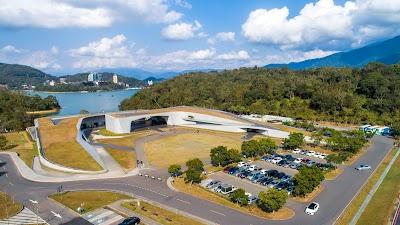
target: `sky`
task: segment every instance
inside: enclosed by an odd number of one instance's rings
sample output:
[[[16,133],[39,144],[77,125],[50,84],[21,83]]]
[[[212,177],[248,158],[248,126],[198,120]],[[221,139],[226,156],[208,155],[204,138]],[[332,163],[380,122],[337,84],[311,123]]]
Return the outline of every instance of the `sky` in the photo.
[[[400,35],[400,0],[211,0],[27,0],[0,0],[0,62],[28,65],[51,74],[62,75],[108,68],[135,68],[153,72],[180,71],[194,69],[230,69],[244,67],[262,66],[272,63],[285,63],[323,57],[339,51],[346,51]]]

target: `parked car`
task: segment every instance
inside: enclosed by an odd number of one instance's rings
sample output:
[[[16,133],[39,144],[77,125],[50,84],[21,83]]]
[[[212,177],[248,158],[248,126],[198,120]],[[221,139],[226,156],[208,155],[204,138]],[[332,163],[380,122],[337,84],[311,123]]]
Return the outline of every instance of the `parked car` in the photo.
[[[268,170],[268,172],[267,170],[268,176],[274,177],[272,176],[276,176],[274,175],[278,173],[278,171],[276,170],[270,169],[272,170]]]
[[[320,158],[321,153],[317,152],[313,155],[313,157],[318,158]]]
[[[291,163],[289,167],[292,169],[297,169],[298,164],[296,163]]]
[[[220,193],[221,191],[221,185],[223,184],[221,184],[217,186],[213,189],[214,191],[215,192]]]
[[[327,158],[325,157],[329,155],[327,154],[324,153],[320,154],[319,158],[323,159]]]
[[[279,181],[278,180],[274,180],[272,181],[268,184],[268,188],[273,188],[279,184]]]
[[[242,167],[248,163],[242,161],[237,164],[238,167]]]
[[[231,171],[227,172],[232,175],[237,176],[242,172],[245,171],[245,168],[241,167],[242,168],[239,168],[236,170],[232,172]]]
[[[291,195],[295,187],[296,186],[289,186],[286,188],[288,195]]]
[[[135,217],[130,217],[125,219],[120,223],[118,224],[120,225],[139,225],[141,220],[139,219],[141,218]]]
[[[260,199],[258,197],[254,196],[249,196],[248,199],[248,204],[250,204],[258,202]]]
[[[206,185],[206,188],[210,189],[220,184],[221,182],[218,180],[214,180],[212,181]]]
[[[300,162],[304,159],[302,158],[296,158],[293,162],[297,164],[302,163]]]
[[[277,185],[274,187],[278,190],[282,190],[287,188],[288,187],[288,183],[284,181],[281,182]]]
[[[283,166],[287,161],[284,159],[283,159],[276,164],[279,166]]]
[[[259,160],[264,161],[265,161],[270,157],[268,156],[264,156]]]
[[[310,161],[311,161],[311,160],[304,158],[306,159],[302,159],[301,163],[306,164]]]
[[[357,170],[370,170],[371,168],[372,167],[366,164],[362,164],[354,168]]]
[[[303,150],[299,153],[302,155],[308,154],[307,153],[308,151],[307,150]]]
[[[260,184],[264,186],[268,185],[273,179],[272,177],[263,177],[265,178],[261,179]]]
[[[286,175],[282,177],[281,180],[282,181],[287,181],[291,179],[293,177],[289,175]]]
[[[293,150],[292,153],[297,154],[299,154],[301,151],[301,149],[297,148]]]
[[[242,172],[239,177],[242,178],[242,179],[247,177],[252,171],[246,170]]]
[[[315,165],[317,163],[313,161],[308,161],[306,165],[310,167]]]
[[[277,164],[278,162],[282,160],[282,158],[280,157],[275,157],[272,161],[271,159],[271,163]]]
[[[253,183],[257,183],[259,181],[266,176],[262,173],[260,173],[258,174],[251,179],[251,180]]]
[[[276,157],[273,156],[271,156],[267,158],[266,161],[266,162],[270,162]]]
[[[233,168],[229,169],[227,173],[229,174],[233,174],[234,173],[240,169],[242,168],[235,167],[231,167]]]
[[[291,163],[288,161],[282,165],[282,167],[289,168]]]
[[[301,164],[298,164],[297,168],[296,169],[298,170],[302,168],[303,167],[305,166]]]
[[[280,172],[274,175],[275,180],[276,179],[280,179],[286,175],[285,173],[281,172]]]
[[[315,152],[316,151],[310,151],[305,154],[308,156],[314,156]]]
[[[310,203],[310,205],[306,207],[305,212],[308,215],[313,215],[317,212],[319,208],[319,204],[315,202],[311,202],[313,203]]]
[[[228,173],[230,169],[235,168],[231,166],[228,166],[224,168],[223,171],[224,173]]]
[[[260,172],[256,171],[251,171],[251,174],[250,172],[246,178],[249,180],[250,180],[254,177],[258,175]]]

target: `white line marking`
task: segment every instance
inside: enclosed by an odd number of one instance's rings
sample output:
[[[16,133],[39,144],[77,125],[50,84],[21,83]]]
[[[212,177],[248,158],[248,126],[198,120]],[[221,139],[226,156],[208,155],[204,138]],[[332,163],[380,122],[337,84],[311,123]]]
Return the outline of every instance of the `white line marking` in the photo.
[[[65,185],[70,187],[75,186],[81,186],[83,184],[74,184],[70,185]]]
[[[192,204],[191,203],[180,199],[176,199],[177,200],[188,204]]]
[[[209,210],[212,212],[220,215],[224,216],[226,215],[212,210]]]
[[[10,182],[9,183],[9,184],[13,186],[15,185]]]
[[[8,179],[8,174],[6,172],[6,176]]]

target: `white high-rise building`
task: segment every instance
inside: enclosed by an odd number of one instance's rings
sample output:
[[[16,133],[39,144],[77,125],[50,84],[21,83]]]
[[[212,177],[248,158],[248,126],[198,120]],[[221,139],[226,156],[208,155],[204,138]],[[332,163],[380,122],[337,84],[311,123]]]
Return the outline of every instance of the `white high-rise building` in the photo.
[[[116,74],[114,74],[112,79],[113,83],[116,83],[114,84],[118,83],[118,78]]]
[[[148,80],[148,82],[147,82],[149,86],[153,85],[153,81],[152,80]]]
[[[93,72],[91,72],[88,76],[88,81],[93,81],[91,82],[96,81],[101,81],[102,76],[101,75],[101,74]]]

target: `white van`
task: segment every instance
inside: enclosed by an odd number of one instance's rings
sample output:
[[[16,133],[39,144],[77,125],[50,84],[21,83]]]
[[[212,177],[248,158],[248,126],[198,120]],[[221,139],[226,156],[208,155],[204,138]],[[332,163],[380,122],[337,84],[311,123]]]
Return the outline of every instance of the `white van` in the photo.
[[[247,165],[247,163],[242,161],[240,162],[239,162],[237,166],[240,167],[244,167],[242,166]]]
[[[257,169],[259,167],[256,165],[250,165],[248,168],[248,170],[253,171]]]
[[[314,156],[315,152],[316,151],[310,151],[305,154],[308,156]]]

